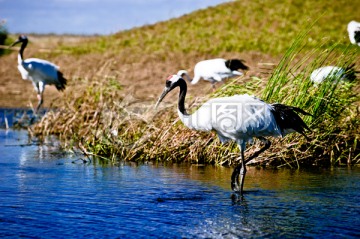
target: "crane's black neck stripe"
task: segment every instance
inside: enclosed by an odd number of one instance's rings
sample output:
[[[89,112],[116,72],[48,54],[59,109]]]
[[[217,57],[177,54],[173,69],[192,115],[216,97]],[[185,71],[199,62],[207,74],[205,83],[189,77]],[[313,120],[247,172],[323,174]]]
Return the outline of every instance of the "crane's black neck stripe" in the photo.
[[[181,78],[180,80],[179,78],[178,84],[180,88],[179,98],[178,103],[178,108],[181,113],[185,115],[187,115],[187,113],[185,107],[185,99],[187,91],[187,85],[185,81]]]
[[[24,50],[26,47],[28,42],[27,41],[23,41],[20,48],[19,53],[20,56],[21,58],[22,61],[24,59],[23,54]]]

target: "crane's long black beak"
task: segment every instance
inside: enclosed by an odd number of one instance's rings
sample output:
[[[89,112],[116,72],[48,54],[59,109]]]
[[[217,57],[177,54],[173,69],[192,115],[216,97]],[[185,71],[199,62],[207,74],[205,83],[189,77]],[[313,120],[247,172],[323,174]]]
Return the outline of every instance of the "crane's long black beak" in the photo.
[[[21,43],[21,41],[17,40],[19,41],[16,41],[9,46],[8,49],[14,46],[19,43]]]
[[[156,109],[166,95],[170,92],[170,88],[166,87],[165,87],[155,106]]]

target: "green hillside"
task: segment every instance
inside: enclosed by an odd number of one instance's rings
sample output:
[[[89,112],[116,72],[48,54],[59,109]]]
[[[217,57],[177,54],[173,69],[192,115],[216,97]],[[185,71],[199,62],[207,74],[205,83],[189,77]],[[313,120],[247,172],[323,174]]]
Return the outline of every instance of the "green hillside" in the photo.
[[[156,53],[165,57],[167,52],[179,52],[217,55],[223,52],[259,51],[263,53],[276,55],[283,54],[300,31],[315,23],[308,36],[309,49],[316,46],[325,38],[330,41],[339,42],[344,45],[348,44],[347,23],[359,16],[358,12],[359,0],[351,1],[346,0],[334,1],[304,1],[300,0],[284,1],[277,0],[271,1],[257,1],[246,0],[226,3],[203,10],[196,11],[190,14],[178,18],[152,25],[121,32],[111,36],[102,37],[95,41],[72,50],[81,53],[87,53],[95,51],[102,52],[110,50],[118,53],[125,51],[133,54],[137,53],[150,54]]]

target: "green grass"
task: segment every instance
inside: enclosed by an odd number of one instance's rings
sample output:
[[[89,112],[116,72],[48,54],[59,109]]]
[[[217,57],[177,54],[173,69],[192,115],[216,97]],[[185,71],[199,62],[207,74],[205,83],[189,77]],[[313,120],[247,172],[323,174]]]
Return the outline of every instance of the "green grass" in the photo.
[[[328,43],[322,46],[324,50],[335,42],[339,42],[339,48],[348,46],[348,38],[346,28],[348,22],[358,17],[358,10],[355,6],[360,6],[360,0],[354,0],[350,5],[348,0],[332,1],[310,1],[294,0],[290,1],[270,0],[260,2],[256,1],[245,0],[226,3],[219,6],[197,11],[182,17],[156,24],[125,31],[109,36],[100,37],[95,40],[91,40],[79,46],[70,48],[73,54],[84,54],[92,52],[97,52],[101,53],[110,49],[118,54],[124,52],[134,54],[140,52],[144,54],[157,54],[166,57],[166,52],[178,52],[217,55],[226,52],[258,51],[274,55],[282,55],[287,49],[292,41],[305,26],[311,24],[317,20],[317,24],[313,26],[306,39],[307,45],[305,50],[310,50],[318,46],[319,41],[326,38]]]

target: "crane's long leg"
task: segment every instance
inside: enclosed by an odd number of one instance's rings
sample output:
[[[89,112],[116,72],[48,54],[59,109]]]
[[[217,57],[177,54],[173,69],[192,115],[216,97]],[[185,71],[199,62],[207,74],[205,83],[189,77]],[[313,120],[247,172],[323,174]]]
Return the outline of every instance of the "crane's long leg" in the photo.
[[[241,166],[242,166],[240,170],[240,194],[242,197],[243,193],[243,188],[246,172],[247,171],[246,166],[244,154],[244,150],[242,150],[241,153],[242,160],[241,162]]]
[[[45,85],[43,85],[45,84],[41,81],[37,82],[33,82],[34,87],[37,92],[38,104],[36,109],[35,114],[37,114],[43,102],[43,94]]]
[[[43,94],[42,93],[38,93],[37,96],[38,100],[38,104],[36,110],[35,114],[36,113],[37,114],[43,102]]]
[[[252,155],[245,161],[245,164],[252,160],[253,159],[257,157],[262,153],[267,150],[271,146],[271,142],[265,138],[263,137],[257,137],[264,143],[264,147],[257,151]]]
[[[241,164],[237,165],[234,170],[231,177],[231,187],[233,191],[238,192],[242,195],[243,191],[243,186],[246,172],[246,168],[245,166],[248,162],[257,157],[266,150],[270,147],[271,143],[270,141],[263,137],[257,137],[265,144],[264,147],[257,151],[251,156],[246,160],[245,161],[244,154],[245,147],[239,147],[241,148],[239,149],[244,148],[244,150],[241,150]],[[240,175],[240,179],[239,181],[239,177]],[[239,184],[240,182],[240,186],[239,188]]]
[[[242,143],[238,143],[241,155],[241,164],[235,167],[231,177],[231,186],[232,190],[242,195],[243,191],[243,185],[246,173],[245,161],[244,152],[246,147],[246,142],[240,142]],[[240,175],[241,179],[239,181],[239,177]],[[239,185],[240,182],[240,187]]]
[[[212,91],[215,92],[216,91],[216,87],[215,86],[216,82],[212,82],[211,85],[212,83]]]

